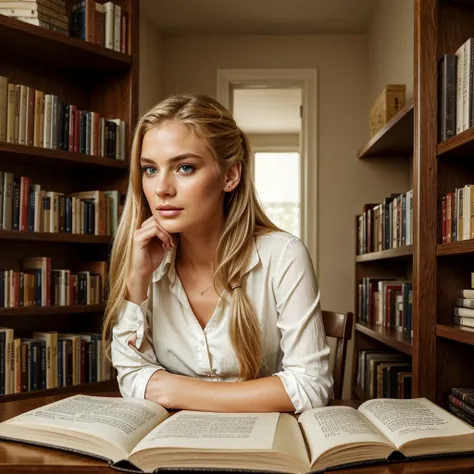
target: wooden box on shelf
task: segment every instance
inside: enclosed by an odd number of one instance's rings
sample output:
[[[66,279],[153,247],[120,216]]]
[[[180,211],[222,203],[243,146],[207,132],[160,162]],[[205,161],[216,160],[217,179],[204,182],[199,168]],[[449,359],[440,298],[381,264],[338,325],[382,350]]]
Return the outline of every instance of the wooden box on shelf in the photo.
[[[405,104],[406,85],[402,84],[388,84],[379,95],[372,106],[369,116],[370,130],[370,137],[374,136],[388,121],[402,109]]]

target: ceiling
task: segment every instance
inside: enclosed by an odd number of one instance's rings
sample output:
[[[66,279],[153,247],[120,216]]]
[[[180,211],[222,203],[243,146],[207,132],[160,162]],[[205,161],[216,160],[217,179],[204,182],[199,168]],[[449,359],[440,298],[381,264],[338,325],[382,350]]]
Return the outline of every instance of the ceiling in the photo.
[[[299,112],[301,103],[301,89],[235,89],[233,96],[233,115],[239,127],[247,133],[263,134],[278,133],[299,133],[300,129],[300,116]]]
[[[377,0],[212,0],[142,0],[140,4],[142,10],[157,26],[161,33],[168,35],[253,34],[307,34],[330,33],[358,33],[367,31],[371,16]]]

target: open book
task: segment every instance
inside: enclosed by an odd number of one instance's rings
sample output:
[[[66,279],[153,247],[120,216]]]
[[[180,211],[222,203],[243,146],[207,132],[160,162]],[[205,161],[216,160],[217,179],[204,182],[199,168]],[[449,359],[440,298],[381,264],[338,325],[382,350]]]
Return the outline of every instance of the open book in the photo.
[[[358,410],[345,406],[315,408],[304,412],[298,419],[291,414],[269,413],[241,413],[237,414],[184,411],[171,415],[161,406],[148,400],[76,395],[19,415],[0,424],[0,438],[69,450],[108,460],[112,467],[148,472],[166,468],[203,468],[304,473],[358,463],[383,463],[395,460],[474,451],[474,428],[424,398],[414,399],[375,399],[363,403]]]

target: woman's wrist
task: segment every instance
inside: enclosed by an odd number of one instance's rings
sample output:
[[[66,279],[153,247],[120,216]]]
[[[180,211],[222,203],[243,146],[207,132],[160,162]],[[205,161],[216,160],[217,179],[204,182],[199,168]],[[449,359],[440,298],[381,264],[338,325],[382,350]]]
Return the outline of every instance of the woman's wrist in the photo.
[[[173,377],[173,375],[164,370],[157,370],[152,376],[148,382],[145,392],[145,398],[149,400],[153,401],[161,405],[165,408],[169,408],[170,402],[168,394],[166,389],[171,377]]]
[[[128,278],[127,285],[127,300],[138,305],[140,305],[147,297],[147,292],[151,276],[144,276],[135,274],[131,274]]]

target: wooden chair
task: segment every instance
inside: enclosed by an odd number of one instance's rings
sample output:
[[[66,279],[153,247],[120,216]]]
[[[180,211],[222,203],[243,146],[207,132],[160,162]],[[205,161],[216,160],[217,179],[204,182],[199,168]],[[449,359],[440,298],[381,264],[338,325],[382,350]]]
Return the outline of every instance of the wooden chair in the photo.
[[[353,312],[339,313],[322,310],[322,317],[326,335],[328,337],[337,338],[335,361],[333,370],[334,386],[334,398],[341,400],[344,376],[347,341],[351,339],[353,323]]]

